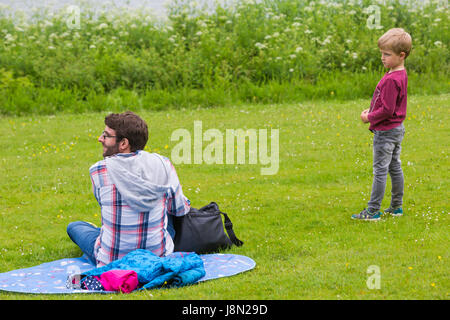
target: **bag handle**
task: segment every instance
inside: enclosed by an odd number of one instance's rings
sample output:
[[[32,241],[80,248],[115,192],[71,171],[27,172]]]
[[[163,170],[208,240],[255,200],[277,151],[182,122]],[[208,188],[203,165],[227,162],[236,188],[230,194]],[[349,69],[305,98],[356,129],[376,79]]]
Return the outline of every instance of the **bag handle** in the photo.
[[[219,211],[220,213],[224,215],[225,222],[224,223],[226,229],[229,237],[233,244],[234,244],[237,246],[242,246],[243,244],[243,242],[237,238],[233,230],[233,225],[227,214],[223,212]]]

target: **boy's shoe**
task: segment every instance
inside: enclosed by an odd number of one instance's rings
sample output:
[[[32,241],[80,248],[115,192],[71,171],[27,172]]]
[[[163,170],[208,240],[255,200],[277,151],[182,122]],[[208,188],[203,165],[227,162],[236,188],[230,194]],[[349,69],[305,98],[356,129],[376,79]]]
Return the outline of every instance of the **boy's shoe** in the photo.
[[[384,210],[385,213],[389,213],[393,216],[403,216],[403,212],[402,207],[400,207],[394,208],[390,206],[388,209]]]
[[[382,214],[382,212],[380,211],[374,212],[370,212],[370,210],[366,208],[359,213],[360,214],[355,214],[351,216],[352,219],[361,220],[374,221],[379,221]]]

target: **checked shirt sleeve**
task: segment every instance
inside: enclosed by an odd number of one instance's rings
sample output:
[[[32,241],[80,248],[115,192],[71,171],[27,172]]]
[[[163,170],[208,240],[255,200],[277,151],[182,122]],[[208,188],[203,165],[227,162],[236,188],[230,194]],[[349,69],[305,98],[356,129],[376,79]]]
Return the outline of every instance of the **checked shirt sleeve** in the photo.
[[[104,160],[98,162],[90,167],[89,172],[92,184],[93,193],[96,199],[101,207],[100,188],[108,184],[109,182],[107,178],[106,170],[106,164]]]

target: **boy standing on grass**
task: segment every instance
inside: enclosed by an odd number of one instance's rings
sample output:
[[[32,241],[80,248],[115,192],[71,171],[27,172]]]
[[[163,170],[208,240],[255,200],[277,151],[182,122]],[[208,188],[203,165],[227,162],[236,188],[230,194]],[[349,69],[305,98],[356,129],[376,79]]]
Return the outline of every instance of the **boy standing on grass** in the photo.
[[[402,204],[404,185],[404,178],[400,158],[401,144],[405,131],[403,123],[406,116],[407,102],[407,74],[403,63],[410,53],[412,43],[411,36],[399,27],[389,30],[378,39],[378,46],[381,52],[381,59],[384,67],[389,69],[377,85],[371,101],[370,109],[362,110],[361,119],[364,123],[370,123],[369,129],[374,133],[373,144],[373,171],[374,175],[371,196],[368,207],[359,213],[352,215],[352,219],[375,221],[383,214],[380,210],[385,191],[387,176],[389,171],[392,184],[392,194],[390,207],[383,211],[394,216],[403,216]]]

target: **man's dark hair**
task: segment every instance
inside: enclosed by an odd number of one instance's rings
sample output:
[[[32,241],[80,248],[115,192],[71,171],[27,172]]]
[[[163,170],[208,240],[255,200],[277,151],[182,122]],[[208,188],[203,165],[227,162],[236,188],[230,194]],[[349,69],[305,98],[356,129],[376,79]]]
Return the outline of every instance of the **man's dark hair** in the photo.
[[[130,146],[131,152],[134,152],[138,150],[143,150],[147,142],[148,138],[148,128],[146,122],[137,115],[131,111],[127,111],[119,114],[112,113],[105,117],[105,124],[110,128],[116,131],[116,141],[119,142],[124,138],[128,139]]]

